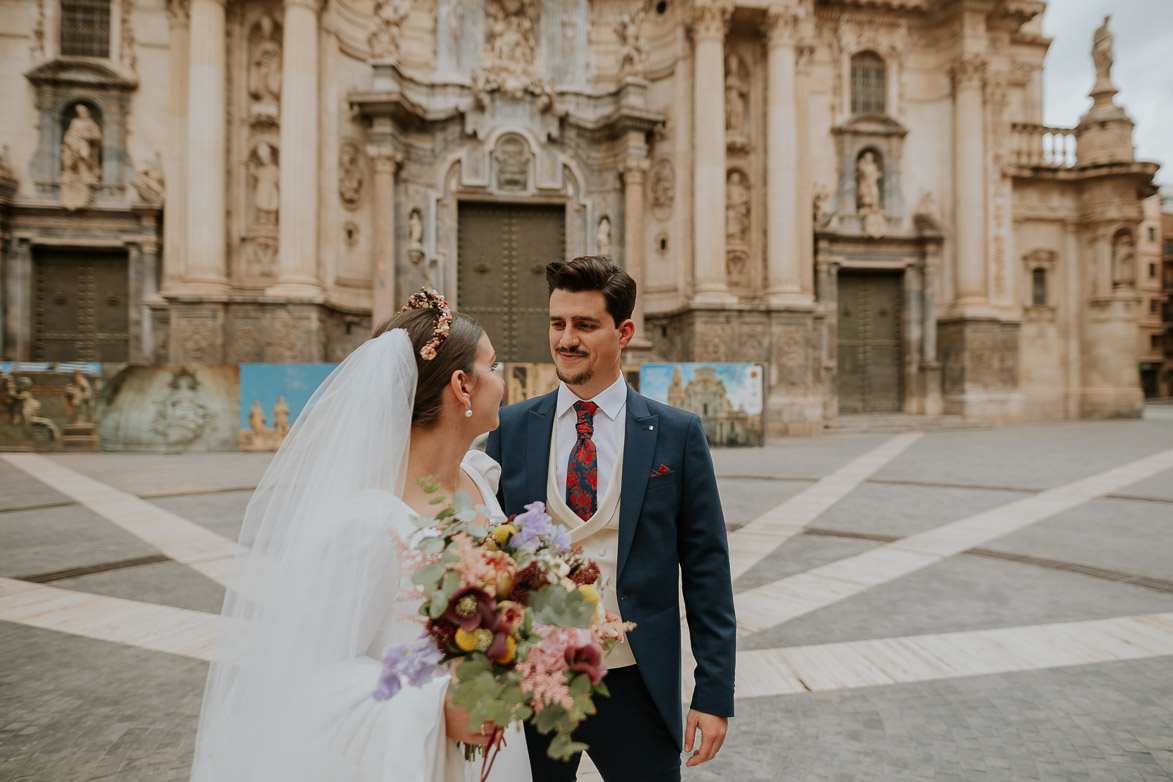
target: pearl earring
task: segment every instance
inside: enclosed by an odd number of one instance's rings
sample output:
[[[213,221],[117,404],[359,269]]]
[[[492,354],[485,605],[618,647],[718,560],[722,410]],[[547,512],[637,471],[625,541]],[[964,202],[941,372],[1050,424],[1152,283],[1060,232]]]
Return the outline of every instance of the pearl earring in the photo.
[[[473,413],[472,412],[471,407],[467,409],[466,408],[465,417],[471,417]]]

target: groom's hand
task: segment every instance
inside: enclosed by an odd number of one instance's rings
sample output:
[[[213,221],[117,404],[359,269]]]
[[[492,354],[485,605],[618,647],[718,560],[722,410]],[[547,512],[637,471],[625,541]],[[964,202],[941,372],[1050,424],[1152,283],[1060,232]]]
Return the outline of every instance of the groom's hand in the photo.
[[[692,752],[697,728],[701,733],[701,742],[697,751],[690,756],[685,765],[690,768],[712,759],[718,752],[723,744],[728,729],[728,719],[700,712],[694,709],[690,709],[687,716],[685,731],[685,752]]]

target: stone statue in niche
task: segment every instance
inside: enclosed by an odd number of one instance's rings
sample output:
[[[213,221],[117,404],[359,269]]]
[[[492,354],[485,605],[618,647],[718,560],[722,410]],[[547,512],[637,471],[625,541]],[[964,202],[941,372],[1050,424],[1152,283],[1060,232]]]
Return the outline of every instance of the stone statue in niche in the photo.
[[[350,209],[357,208],[361,200],[364,178],[360,151],[357,145],[352,142],[345,142],[341,148],[339,158],[339,196],[344,206]]]
[[[865,234],[873,238],[883,237],[885,227],[880,185],[883,173],[877,163],[874,151],[868,150],[863,153],[857,162],[856,173],[856,191],[857,211],[860,216],[861,226]]]
[[[132,183],[140,198],[149,203],[161,203],[165,197],[165,183],[160,154],[156,152],[144,167],[140,169]]]
[[[368,39],[372,58],[381,59],[399,59],[401,55],[402,24],[411,11],[411,0],[378,0],[372,20],[371,29]]]
[[[514,137],[509,137],[500,142],[494,156],[497,165],[498,183],[498,189],[505,191],[524,191],[528,185],[529,154],[526,145],[521,139]]]
[[[1113,240],[1112,255],[1112,283],[1114,289],[1127,289],[1134,288],[1136,284],[1137,258],[1135,243],[1131,233],[1127,231],[1120,231]]]
[[[726,194],[726,236],[727,244],[743,246],[747,245],[750,225],[750,195],[747,181],[744,174],[740,171],[734,170],[728,174]]]
[[[634,13],[623,13],[613,23],[613,28],[618,36],[621,48],[619,76],[621,80],[629,77],[644,78],[647,67],[647,43],[641,29],[646,15],[646,9],[642,7]]]
[[[819,229],[827,227],[830,223],[832,215],[829,205],[831,194],[826,187],[819,185],[816,189],[812,197],[812,217],[815,228]]]
[[[611,237],[612,229],[610,218],[604,215],[599,221],[596,232],[596,254],[605,257],[610,257],[612,252],[612,241]]]
[[[413,263],[419,263],[423,258],[425,254],[423,243],[423,234],[424,230],[423,226],[421,213],[419,209],[414,209],[410,212],[409,219],[409,256]]]
[[[277,225],[280,202],[280,175],[278,165],[274,158],[273,150],[268,142],[262,141],[257,146],[254,158],[249,158],[248,167],[254,178],[254,205],[256,212],[256,222],[260,224]]]
[[[726,58],[725,93],[726,132],[736,137],[741,137],[745,136],[746,102],[748,90],[741,60],[735,54],[731,54]]]
[[[674,172],[671,160],[664,158],[659,158],[651,167],[648,180],[648,187],[651,197],[651,210],[656,217],[661,220],[666,220],[671,216],[674,199]]]
[[[63,206],[72,211],[88,205],[92,196],[92,186],[101,181],[100,165],[101,129],[92,117],[87,106],[78,104],[63,138],[62,154],[61,198]]]
[[[1111,86],[1110,72],[1114,62],[1114,38],[1108,28],[1110,16],[1105,16],[1103,23],[1094,32],[1092,54],[1097,77],[1095,90]]]
[[[248,76],[248,87],[250,96],[253,100],[252,109],[254,114],[276,119],[281,96],[282,82],[282,53],[281,46],[276,37],[276,22],[272,16],[265,14],[257,21],[258,39],[255,52],[250,61]]]

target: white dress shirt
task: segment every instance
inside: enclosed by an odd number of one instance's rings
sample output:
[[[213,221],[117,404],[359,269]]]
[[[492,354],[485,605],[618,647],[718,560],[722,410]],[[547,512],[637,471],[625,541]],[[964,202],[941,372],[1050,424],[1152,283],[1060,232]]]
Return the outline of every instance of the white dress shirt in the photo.
[[[597,497],[600,502],[606,495],[612,473],[623,447],[625,435],[625,413],[627,394],[627,384],[622,374],[615,382],[590,400],[599,406],[593,417],[594,428],[592,439],[596,446],[597,460]],[[556,406],[555,436],[554,451],[556,460],[558,485],[562,487],[564,500],[569,458],[577,440],[577,415],[572,405],[582,400],[564,384],[560,382]]]

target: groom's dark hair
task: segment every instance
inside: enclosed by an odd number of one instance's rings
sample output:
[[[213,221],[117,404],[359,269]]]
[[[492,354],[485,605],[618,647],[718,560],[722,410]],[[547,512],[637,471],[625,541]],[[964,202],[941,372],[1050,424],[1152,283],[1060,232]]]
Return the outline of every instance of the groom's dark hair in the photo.
[[[547,264],[545,271],[550,295],[557,289],[574,293],[585,291],[598,291],[603,294],[607,309],[617,327],[624,321],[630,318],[636,301],[637,287],[635,280],[613,261],[603,256],[581,256],[568,261],[557,261]]]

